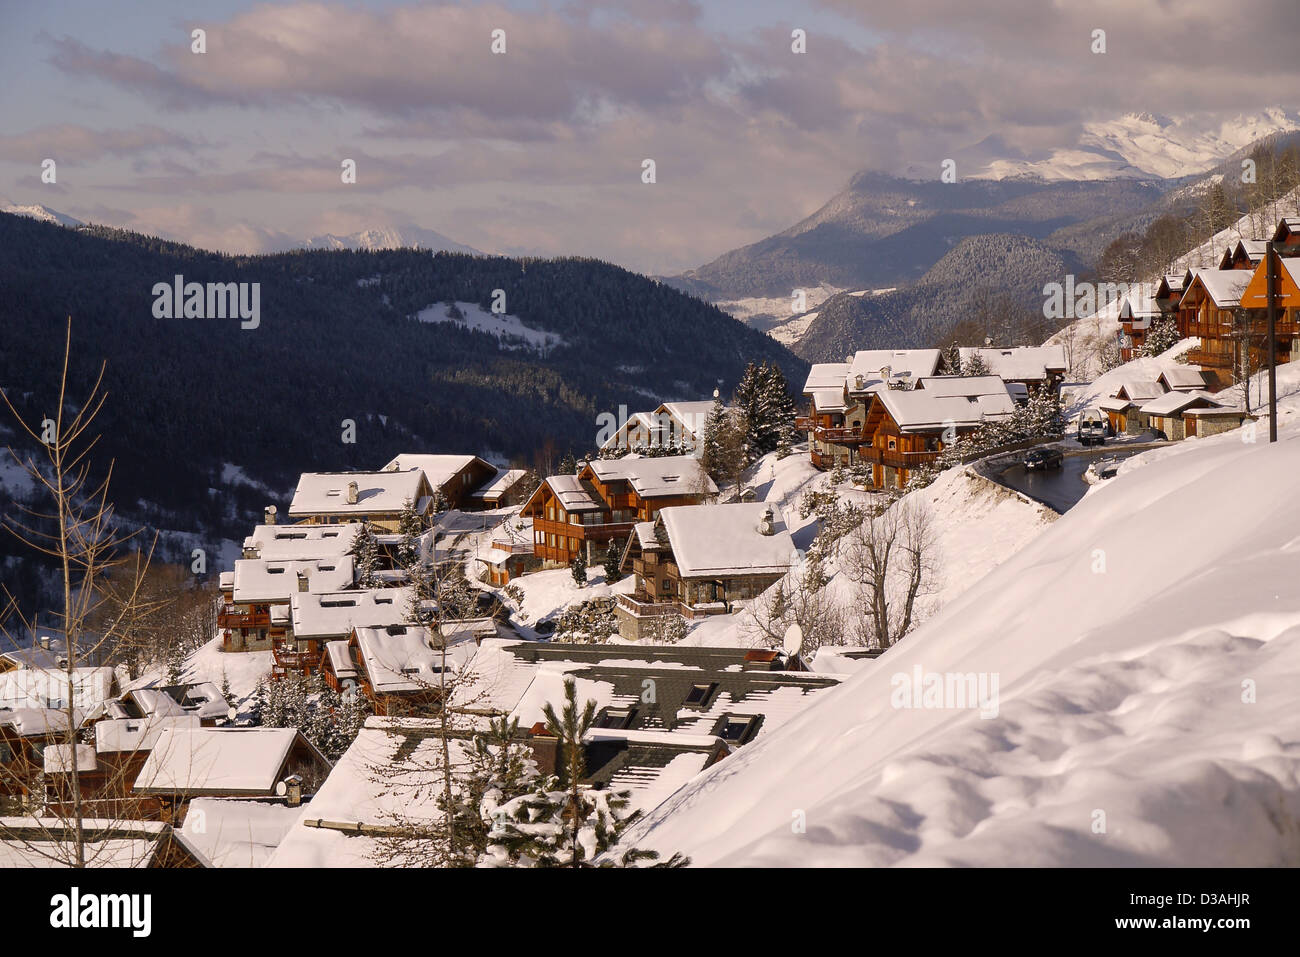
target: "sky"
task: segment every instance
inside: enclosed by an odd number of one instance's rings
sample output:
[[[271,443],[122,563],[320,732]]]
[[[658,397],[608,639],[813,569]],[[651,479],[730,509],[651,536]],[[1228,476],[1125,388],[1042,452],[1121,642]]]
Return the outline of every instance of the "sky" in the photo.
[[[862,169],[936,177],[946,156],[1036,158],[1077,143],[1085,124],[1136,112],[1199,117],[1206,125],[1277,105],[1297,86],[1300,3],[1292,0],[1008,0],[808,0],[636,0],[472,3],[39,0],[0,0],[0,198],[16,204],[41,203],[85,221],[132,228],[231,252],[270,252],[311,236],[387,226],[419,226],[479,249],[503,254],[595,256],[650,274],[674,274],[783,229],[815,211]],[[55,159],[57,182],[41,182],[41,160]],[[492,53],[492,30],[505,30],[506,52]],[[1106,54],[1091,51],[1095,29],[1106,30]],[[195,28],[206,30],[206,53],[191,50]],[[342,182],[343,160],[356,161],[356,183]],[[795,29],[806,32],[806,53],[791,50]],[[655,161],[655,183],[642,182],[645,159]]]

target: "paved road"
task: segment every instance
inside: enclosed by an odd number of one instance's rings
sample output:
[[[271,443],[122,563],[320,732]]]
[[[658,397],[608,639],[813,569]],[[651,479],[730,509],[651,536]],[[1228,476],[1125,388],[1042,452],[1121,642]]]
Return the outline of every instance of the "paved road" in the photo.
[[[993,476],[1000,483],[1030,497],[1063,514],[1083,497],[1089,487],[1082,477],[1088,467],[1099,458],[1106,457],[1119,460],[1144,450],[1118,447],[1106,447],[1087,452],[1064,456],[1061,469],[1027,472],[1022,464],[1014,464]]]

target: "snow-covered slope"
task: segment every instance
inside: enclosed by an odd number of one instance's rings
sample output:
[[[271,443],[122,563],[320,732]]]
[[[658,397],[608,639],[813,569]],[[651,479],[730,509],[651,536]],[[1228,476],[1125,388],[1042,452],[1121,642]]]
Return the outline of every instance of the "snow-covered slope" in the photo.
[[[1103,485],[901,643],[781,730],[715,766],[652,813],[629,837],[643,847],[683,851],[698,865],[973,864],[1006,865],[1300,865],[1300,711],[1293,707],[1300,671],[1300,500],[1288,493],[1300,464],[1300,428],[1290,418],[1277,445],[1242,443],[1239,432],[1180,443]],[[894,707],[896,689],[916,671],[996,676],[995,718],[974,710]]]
[[[994,159],[976,176],[987,179],[1029,175],[1049,180],[1083,180],[1119,177],[1146,178],[1176,178],[1206,171],[1234,153],[1266,136],[1300,128],[1300,113],[1275,106],[1256,113],[1240,115],[1222,122],[1199,115],[1172,117],[1133,112],[1114,120],[1086,123],[1077,146],[1054,150],[1047,158],[1022,160]]]

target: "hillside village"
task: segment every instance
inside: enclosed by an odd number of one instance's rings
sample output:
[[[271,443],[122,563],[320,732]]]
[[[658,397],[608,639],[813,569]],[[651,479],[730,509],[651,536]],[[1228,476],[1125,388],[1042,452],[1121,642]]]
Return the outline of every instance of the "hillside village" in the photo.
[[[766,743],[839,706],[865,681],[879,681],[962,596],[1068,516],[1005,480],[1005,468],[1041,448],[1084,457],[1083,421],[1097,421],[1107,449],[1137,454],[1085,496],[1103,502],[1144,461],[1176,462],[1176,447],[1251,445],[1266,409],[1268,278],[1274,274],[1275,345],[1282,415],[1294,415],[1300,303],[1300,219],[1283,218],[1271,234],[1226,245],[1217,268],[1193,267],[1127,293],[1117,304],[1120,363],[1088,383],[1073,382],[1065,345],[858,350],[840,362],[814,364],[801,389],[791,389],[775,366],[751,364],[734,396],[672,402],[619,417],[585,452],[545,475],[448,448],[400,454],[367,470],[303,473],[289,502],[269,503],[230,567],[216,575],[211,639],[166,670],[134,674],[110,654],[88,654],[52,632],[0,655],[0,850],[7,864],[66,858],[79,830],[96,863],[118,866],[486,866],[681,863],[697,854],[671,816],[701,782],[759,768]]]

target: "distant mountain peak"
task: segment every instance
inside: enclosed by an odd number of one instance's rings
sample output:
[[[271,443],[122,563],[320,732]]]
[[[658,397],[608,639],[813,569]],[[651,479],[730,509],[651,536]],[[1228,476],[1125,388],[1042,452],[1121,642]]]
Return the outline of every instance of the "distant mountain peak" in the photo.
[[[312,237],[301,244],[301,248],[336,250],[342,249],[363,250],[375,250],[409,248],[424,249],[433,252],[442,251],[481,254],[479,250],[457,242],[435,231],[413,226],[384,226],[366,229],[343,235],[328,233]]]
[[[34,219],[73,228],[86,225],[83,222],[42,204],[14,204],[0,196],[0,212],[23,216]]]

